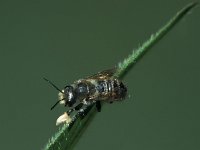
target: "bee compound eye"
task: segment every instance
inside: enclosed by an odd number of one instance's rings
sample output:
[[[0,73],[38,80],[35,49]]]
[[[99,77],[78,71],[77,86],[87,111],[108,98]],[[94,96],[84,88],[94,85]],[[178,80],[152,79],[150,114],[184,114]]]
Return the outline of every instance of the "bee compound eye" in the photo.
[[[72,107],[76,102],[76,100],[74,96],[72,95],[66,102],[66,104],[70,107]]]

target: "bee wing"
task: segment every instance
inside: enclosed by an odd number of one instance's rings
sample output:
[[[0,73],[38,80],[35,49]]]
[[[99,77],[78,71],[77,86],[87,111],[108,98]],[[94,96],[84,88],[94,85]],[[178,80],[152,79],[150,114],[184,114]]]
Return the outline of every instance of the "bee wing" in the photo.
[[[88,77],[85,79],[102,79],[111,78],[114,74],[116,72],[116,68],[111,68],[113,69],[110,69],[99,72],[98,73]]]

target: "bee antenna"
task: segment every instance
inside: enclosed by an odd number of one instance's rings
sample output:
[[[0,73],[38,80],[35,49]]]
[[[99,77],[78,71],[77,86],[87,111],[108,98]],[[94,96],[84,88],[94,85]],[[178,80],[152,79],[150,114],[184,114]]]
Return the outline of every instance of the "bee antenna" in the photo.
[[[61,101],[63,100],[60,100],[56,102],[51,108],[51,110]]]
[[[43,79],[53,86],[55,89],[62,93],[63,93],[58,87],[49,80],[43,77]]]

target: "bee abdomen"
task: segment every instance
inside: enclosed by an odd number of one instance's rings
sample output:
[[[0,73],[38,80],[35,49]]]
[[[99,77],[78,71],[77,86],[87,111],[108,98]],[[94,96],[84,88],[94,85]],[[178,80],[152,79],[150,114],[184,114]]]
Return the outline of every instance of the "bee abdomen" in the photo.
[[[118,79],[114,79],[112,82],[112,95],[113,99],[120,99],[118,100],[123,99],[125,98],[127,93],[127,89],[125,85],[120,81]]]
[[[99,97],[98,95],[99,100],[111,100],[109,101],[116,100],[120,100],[125,98],[127,91],[127,89],[123,83],[117,79],[109,79],[111,80],[106,80],[98,81],[98,85],[96,86],[96,90],[97,90]]]

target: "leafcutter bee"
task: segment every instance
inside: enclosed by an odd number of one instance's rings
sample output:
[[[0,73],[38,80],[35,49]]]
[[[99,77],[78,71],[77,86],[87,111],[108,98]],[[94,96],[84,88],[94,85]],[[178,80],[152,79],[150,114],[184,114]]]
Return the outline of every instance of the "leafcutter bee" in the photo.
[[[98,111],[101,111],[101,103],[102,101],[109,102],[111,103],[115,101],[119,101],[123,100],[126,96],[127,90],[126,86],[117,78],[113,76],[115,72],[115,69],[110,69],[98,73],[94,75],[87,77],[83,79],[80,79],[74,82],[73,84],[65,86],[63,90],[61,90],[50,81],[45,78],[44,79],[48,82],[55,88],[59,91],[58,98],[59,100],[51,108],[51,110],[59,103],[69,107],[70,108],[67,113],[69,114],[73,111],[75,110],[79,111],[84,105],[86,106],[91,104],[95,102],[96,103],[96,107]]]

